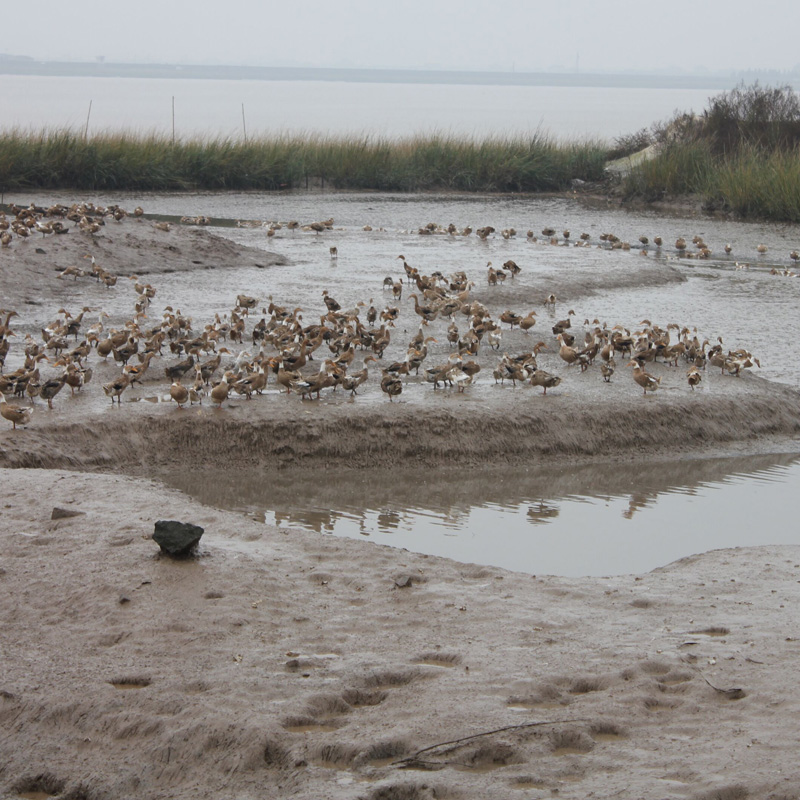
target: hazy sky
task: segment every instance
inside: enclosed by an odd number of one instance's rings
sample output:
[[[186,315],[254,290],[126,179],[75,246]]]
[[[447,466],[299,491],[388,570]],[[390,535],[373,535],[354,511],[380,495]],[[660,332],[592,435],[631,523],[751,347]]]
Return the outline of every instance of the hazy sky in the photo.
[[[477,69],[532,71],[575,67],[577,58],[581,70],[791,69],[800,63],[800,3],[795,0],[680,0],[564,0],[548,3],[531,0],[398,0],[389,4],[380,0],[304,0],[278,3],[265,0],[239,0],[235,2],[139,0],[131,4],[108,3],[83,7],[57,0],[36,0],[35,14],[22,24],[0,26],[0,52],[29,55],[42,59],[92,60],[101,55],[110,61],[347,67]]]

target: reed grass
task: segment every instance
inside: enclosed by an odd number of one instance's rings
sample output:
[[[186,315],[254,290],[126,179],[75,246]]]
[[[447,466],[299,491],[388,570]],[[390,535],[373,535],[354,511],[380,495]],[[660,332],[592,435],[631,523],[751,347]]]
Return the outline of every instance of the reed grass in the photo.
[[[408,191],[437,189],[492,192],[533,192],[565,189],[573,179],[601,181],[607,152],[604,142],[561,143],[542,135],[480,139],[437,133],[396,140],[374,136],[279,135],[254,139],[211,138],[173,139],[158,133],[100,133],[87,137],[69,128],[32,131],[13,129],[0,132],[0,187],[8,191],[27,188],[109,190],[261,189],[304,188],[312,182],[321,182],[333,188]]]
[[[695,195],[700,197],[706,208],[728,211],[740,217],[800,223],[800,148],[769,150],[753,145],[743,146],[731,153],[715,154],[707,141],[691,141],[671,143],[654,159],[637,165],[625,181],[623,188],[627,196],[638,196],[650,202],[669,196]]]

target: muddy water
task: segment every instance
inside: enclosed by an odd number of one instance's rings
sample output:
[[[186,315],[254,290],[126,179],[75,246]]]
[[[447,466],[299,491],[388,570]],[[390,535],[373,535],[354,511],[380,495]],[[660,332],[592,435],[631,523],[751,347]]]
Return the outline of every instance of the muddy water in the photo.
[[[800,335],[800,279],[769,274],[772,269],[795,269],[788,252],[800,247],[800,231],[796,227],[659,216],[583,206],[565,199],[298,193],[285,195],[249,194],[140,195],[93,200],[143,206],[149,214],[205,214],[217,220],[215,231],[239,242],[283,253],[293,265],[268,269],[200,270],[189,277],[179,273],[152,276],[160,296],[202,323],[229,309],[240,292],[303,310],[305,324],[316,320],[325,288],[346,308],[372,301],[379,309],[391,302],[382,288],[384,276],[401,277],[400,252],[423,272],[463,270],[475,280],[481,301],[523,312],[535,297],[541,324],[537,337],[549,338],[550,317],[537,301],[553,290],[562,299],[553,316],[560,318],[573,308],[576,328],[586,318],[634,328],[645,318],[663,326],[672,322],[696,328],[701,339],[722,337],[726,348],[745,347],[760,359],[762,377],[800,387],[800,363],[795,354]],[[562,575],[638,572],[695,552],[734,545],[795,541],[800,468],[787,456],[764,461],[706,461],[627,468],[608,466],[557,472],[498,470],[448,474],[420,471],[319,476],[282,474],[229,484],[221,476],[172,482],[206,502],[247,511],[273,523],[306,527],[338,535],[357,536],[463,560]],[[524,233],[530,228],[540,237],[544,226],[570,231],[571,242],[586,230],[596,246],[601,232],[610,231],[635,245],[641,235],[662,235],[666,246],[628,252],[530,243]],[[479,241],[475,237],[419,236],[417,228],[429,223],[517,228],[517,238]],[[235,227],[235,220],[308,222],[333,217],[336,229],[321,236],[283,228],[269,240],[264,227]],[[400,303],[402,317],[386,359],[401,358],[418,322],[406,293]],[[523,270],[514,284],[489,290],[485,282],[487,261],[498,266],[512,258]],[[708,262],[680,258],[673,246],[676,238],[701,235],[715,255]],[[440,402],[426,385],[408,383],[401,400],[410,403]],[[470,392],[472,402],[490,403],[494,387],[487,369]],[[122,315],[130,308],[130,296],[103,294],[106,309]],[[429,332],[440,340],[431,346],[432,357],[446,355],[445,323],[437,322]],[[530,347],[530,338],[505,331],[503,348],[513,352]],[[370,384],[353,405],[387,402],[378,389]],[[562,366],[553,354],[543,354],[543,367],[560,373]],[[495,359],[481,351],[485,370]],[[329,258],[331,245],[338,247],[338,261]],[[769,247],[765,256],[757,253],[759,243]],[[698,391],[716,391],[705,381]],[[728,257],[722,249],[727,242],[734,250]]]
[[[656,463],[643,465],[595,464],[574,468],[502,469],[469,471],[374,470],[325,476],[287,473],[230,476],[229,471],[165,476],[166,482],[203,502],[241,512],[275,526],[357,538],[472,563],[488,564],[531,573],[572,576],[641,573],[689,555],[726,547],[782,543],[800,544],[800,531],[792,521],[800,512],[800,462],[796,455],[782,455]]]

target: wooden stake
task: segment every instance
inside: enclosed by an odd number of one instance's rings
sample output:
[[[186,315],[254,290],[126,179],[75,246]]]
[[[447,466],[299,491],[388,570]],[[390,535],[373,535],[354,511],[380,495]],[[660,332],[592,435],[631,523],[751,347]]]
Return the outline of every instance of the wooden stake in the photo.
[[[88,133],[89,121],[91,112],[92,104],[93,100],[90,100],[85,128],[84,135],[84,139],[87,139],[88,135]]]

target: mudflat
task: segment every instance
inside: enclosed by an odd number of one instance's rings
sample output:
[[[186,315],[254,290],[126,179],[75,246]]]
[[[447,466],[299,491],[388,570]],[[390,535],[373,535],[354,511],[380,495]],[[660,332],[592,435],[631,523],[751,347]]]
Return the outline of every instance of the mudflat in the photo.
[[[745,372],[739,379],[707,369],[703,394],[690,392],[680,371],[655,363],[663,385],[645,398],[622,367],[609,385],[594,372],[561,367],[562,384],[544,397],[538,387],[495,387],[484,350],[482,380],[464,391],[434,388],[412,375],[396,402],[380,392],[377,368],[356,397],[328,390],[318,402],[280,393],[271,375],[265,395],[176,408],[163,369],[184,356],[160,356],[140,383],[112,407],[100,386],[120,374],[121,366],[89,355],[94,378],[73,396],[65,386],[49,410],[40,398],[26,428],[0,428],[0,608],[4,625],[0,677],[0,789],[5,796],[83,798],[223,796],[369,798],[500,797],[800,798],[796,752],[798,700],[794,696],[800,580],[800,547],[766,547],[717,551],[688,558],[645,575],[571,579],[515,573],[305,532],[280,530],[197,503],[148,479],[151,470],[223,464],[236,472],[288,466],[314,470],[398,465],[557,463],[601,457],[634,460],[668,452],[687,456],[791,447],[800,426],[798,393]],[[133,307],[130,275],[155,285],[180,269],[215,268],[221,280],[239,266],[292,269],[277,259],[195,228],[155,229],[151,222],[127,219],[95,236],[69,235],[16,244],[0,253],[2,306],[17,311],[5,374],[19,365],[25,338],[69,303],[69,311],[117,304],[124,286]],[[178,561],[162,555],[151,537],[157,519],[189,521],[206,529],[196,556]],[[120,279],[114,288],[57,273],[94,255]],[[492,296],[475,292],[496,315],[513,300],[519,306],[540,302],[531,290]],[[397,333],[384,361],[404,356],[407,341]],[[409,337],[418,325],[404,295],[403,306]],[[116,311],[105,325],[121,327],[127,318]],[[160,309],[182,298],[157,295]],[[228,345],[232,359],[248,343]],[[430,357],[447,358],[444,342]],[[42,362],[47,377],[59,369]]]

